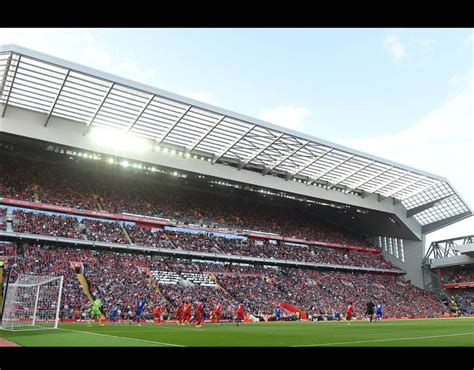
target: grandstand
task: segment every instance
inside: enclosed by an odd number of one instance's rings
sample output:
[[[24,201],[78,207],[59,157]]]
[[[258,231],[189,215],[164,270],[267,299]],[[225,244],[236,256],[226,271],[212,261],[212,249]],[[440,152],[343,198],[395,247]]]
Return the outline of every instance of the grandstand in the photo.
[[[89,301],[102,298],[105,318],[109,319],[115,306],[120,306],[119,320],[131,320],[138,298],[152,303],[145,308],[144,319],[153,319],[153,304],[161,303],[165,320],[175,320],[175,310],[183,300],[223,305],[223,319],[232,320],[237,303],[242,301],[249,316],[264,321],[272,320],[276,305],[296,308],[285,310],[284,317],[293,319],[297,310],[309,318],[331,320],[335,311],[343,313],[349,301],[356,301],[355,317],[363,318],[366,301],[382,302],[389,318],[442,317],[451,311],[441,293],[448,283],[471,283],[459,299],[465,314],[472,314],[472,235],[460,259],[445,266],[457,266],[442,277],[438,263],[423,254],[427,234],[471,216],[472,210],[445,178],[278,126],[15,45],[0,46],[0,257],[5,263],[11,283],[19,274],[64,275],[60,317],[63,322],[87,318]]]

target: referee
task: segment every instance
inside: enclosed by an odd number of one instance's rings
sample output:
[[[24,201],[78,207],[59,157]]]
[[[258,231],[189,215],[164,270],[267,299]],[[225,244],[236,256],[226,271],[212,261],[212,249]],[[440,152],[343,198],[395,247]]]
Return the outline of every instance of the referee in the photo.
[[[366,315],[370,317],[369,318],[370,322],[372,322],[374,313],[374,308],[375,306],[373,302],[369,301],[366,306],[367,306],[366,311]]]

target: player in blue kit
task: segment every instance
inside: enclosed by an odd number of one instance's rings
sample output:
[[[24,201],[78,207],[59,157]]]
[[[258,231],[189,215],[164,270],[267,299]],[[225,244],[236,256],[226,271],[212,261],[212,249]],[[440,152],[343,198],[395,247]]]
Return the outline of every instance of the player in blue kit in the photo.
[[[117,305],[113,308],[112,315],[112,321],[115,322],[117,321],[117,316],[119,308],[119,306]]]
[[[275,316],[277,321],[280,321],[280,316],[281,314],[280,307],[277,307],[276,309]]]
[[[142,313],[146,303],[145,300],[140,300],[138,303],[136,311],[136,314],[133,320],[133,321],[137,321],[137,326],[141,326],[140,321],[140,317]],[[131,322],[130,323],[131,325]]]
[[[382,316],[382,312],[383,304],[381,303],[379,303],[376,308],[376,320],[381,320]]]

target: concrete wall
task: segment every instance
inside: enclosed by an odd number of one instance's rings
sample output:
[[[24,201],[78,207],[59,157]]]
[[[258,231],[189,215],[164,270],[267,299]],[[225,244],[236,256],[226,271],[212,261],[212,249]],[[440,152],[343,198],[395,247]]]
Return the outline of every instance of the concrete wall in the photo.
[[[410,280],[412,284],[420,288],[424,288],[423,275],[421,266],[424,255],[424,250],[425,236],[422,241],[403,240],[404,247],[404,251],[405,263],[394,257],[384,250],[382,253],[385,259],[390,262],[399,267],[407,272],[403,277],[407,280]]]
[[[431,262],[431,268],[438,268],[452,266],[457,266],[461,265],[474,264],[474,257],[472,256],[465,255],[462,255],[458,256],[454,256],[446,258],[433,259]]]

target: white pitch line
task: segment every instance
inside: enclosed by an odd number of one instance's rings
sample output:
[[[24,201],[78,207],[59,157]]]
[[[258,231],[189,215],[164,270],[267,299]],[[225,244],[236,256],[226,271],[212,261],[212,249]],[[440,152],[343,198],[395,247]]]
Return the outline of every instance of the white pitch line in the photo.
[[[470,335],[474,335],[474,333],[458,333],[456,334],[452,334],[433,336],[416,337],[406,338],[381,339],[377,340],[354,341],[346,342],[341,342],[327,343],[317,344],[297,345],[291,346],[293,347],[316,346],[326,346],[330,345],[349,344],[364,343],[381,342],[392,341],[413,340],[422,339],[437,338],[457,336]]]
[[[135,338],[116,336],[107,334],[95,333],[86,331],[74,330],[69,329],[57,328],[60,330],[72,332],[82,333],[86,334],[102,336],[115,338],[120,339],[125,339],[137,341],[147,343],[157,344],[162,345],[178,347],[186,347],[182,345],[181,345],[162,342],[152,341]]]

